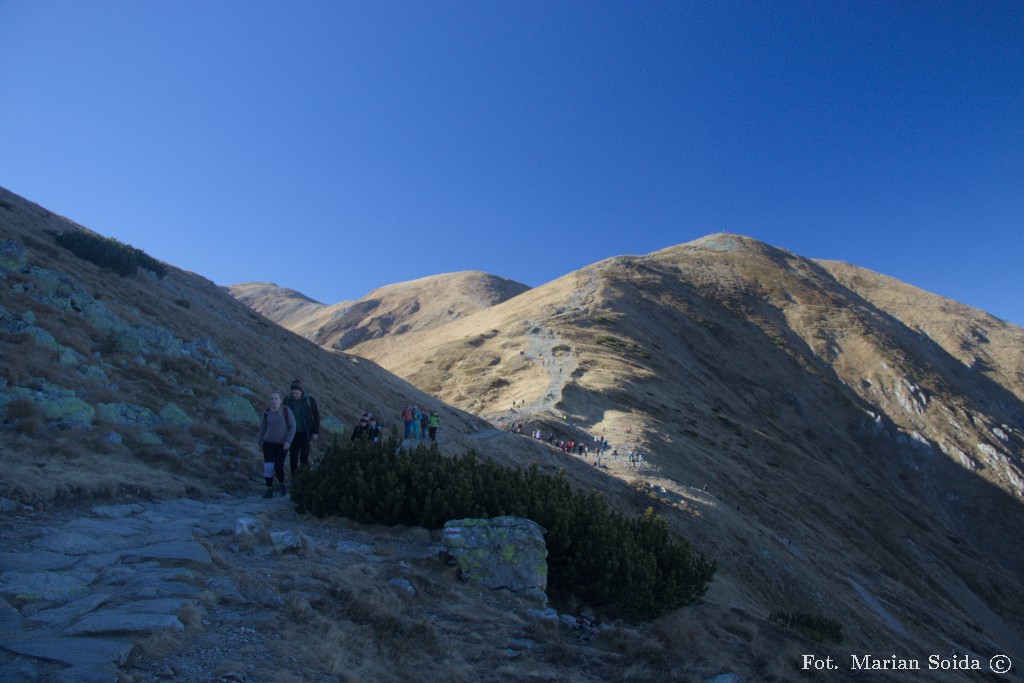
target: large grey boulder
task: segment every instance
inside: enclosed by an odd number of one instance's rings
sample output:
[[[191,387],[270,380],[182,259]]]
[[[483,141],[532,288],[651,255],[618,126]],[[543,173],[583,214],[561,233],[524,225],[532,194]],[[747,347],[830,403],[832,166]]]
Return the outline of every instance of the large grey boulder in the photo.
[[[463,579],[494,589],[506,589],[514,593],[546,604],[547,565],[546,561],[547,553],[543,528],[532,520],[509,516],[488,519],[469,519],[451,520],[445,524],[443,533],[444,543],[448,552],[458,564],[460,575]]]

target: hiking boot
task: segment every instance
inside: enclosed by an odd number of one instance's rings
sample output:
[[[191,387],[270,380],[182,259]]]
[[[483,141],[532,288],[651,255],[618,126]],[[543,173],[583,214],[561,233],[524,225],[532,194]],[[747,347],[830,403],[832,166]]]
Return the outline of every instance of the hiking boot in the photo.
[[[289,493],[287,487],[285,483],[280,483],[279,486],[279,491],[281,496],[285,496]]]
[[[273,492],[272,488],[268,487],[267,486],[265,493],[263,494],[263,498],[272,498],[273,494]]]

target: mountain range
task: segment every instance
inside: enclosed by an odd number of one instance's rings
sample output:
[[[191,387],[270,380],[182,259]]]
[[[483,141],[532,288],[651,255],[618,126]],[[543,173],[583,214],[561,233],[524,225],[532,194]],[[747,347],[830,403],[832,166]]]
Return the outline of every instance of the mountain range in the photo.
[[[717,579],[717,589],[747,606],[787,603],[825,614],[861,615],[858,630],[882,643],[922,638],[934,652],[986,648],[964,642],[982,633],[1020,649],[1021,506],[1024,487],[1021,456],[1024,445],[1024,330],[985,313],[851,264],[808,259],[739,235],[718,234],[642,256],[615,256],[533,289],[507,287],[489,305],[479,291],[496,292],[492,276],[474,272],[437,276],[377,290],[359,300],[280,318],[275,311],[294,310],[301,296],[267,284],[230,286],[231,293],[265,316],[325,346],[366,356],[433,396],[501,425],[523,424],[523,431],[579,440],[603,435],[621,452],[640,451],[646,464],[636,469],[624,458],[604,462],[603,471],[678,507],[678,529],[742,573]],[[460,316],[438,317],[446,296],[460,303]]]
[[[442,449],[455,455],[471,449],[506,464],[564,470],[573,486],[601,491],[610,505],[629,515],[652,505],[675,533],[718,562],[719,569],[706,596],[675,619],[637,626],[685,651],[695,629],[714,634],[700,656],[743,671],[750,680],[791,680],[802,675],[801,655],[902,657],[961,656],[987,664],[992,655],[1024,656],[1024,330],[969,307],[849,264],[808,259],[740,235],[718,234],[642,256],[615,256],[534,288],[478,271],[440,275],[380,288],[359,300],[326,305],[267,282],[223,287],[167,264],[163,274],[141,267],[134,276],[122,277],[61,245],[62,233],[96,234],[7,191],[0,191],[0,333],[2,442],[6,457],[0,496],[42,509],[84,499],[255,494],[254,427],[267,392],[300,377],[321,403],[326,425],[345,436],[355,417],[370,409],[392,425],[405,402],[442,411]],[[823,644],[777,626],[777,613],[811,614],[843,625],[844,642]],[[600,461],[559,451],[550,441],[593,443],[603,436],[614,450]],[[933,680],[963,680],[963,672],[946,670]]]

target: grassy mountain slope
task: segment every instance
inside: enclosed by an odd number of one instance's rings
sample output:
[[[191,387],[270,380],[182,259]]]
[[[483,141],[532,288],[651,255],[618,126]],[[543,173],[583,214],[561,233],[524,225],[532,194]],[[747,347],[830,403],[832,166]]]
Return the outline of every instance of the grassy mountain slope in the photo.
[[[569,439],[603,434],[621,451],[637,447],[648,461],[639,469],[611,459],[601,471],[632,484],[682,511],[672,521],[686,535],[715,550],[723,565],[708,600],[763,613],[784,606],[840,617],[861,647],[930,652],[1024,650],[1022,516],[1024,424],[1020,373],[1024,331],[976,311],[851,266],[812,261],[741,236],[716,235],[645,256],[608,259],[419,335],[414,345],[395,337],[380,337],[369,356],[432,395],[501,424],[520,423]]]
[[[394,425],[405,402],[441,410],[443,446],[453,453],[494,443],[497,457],[506,457],[513,442],[517,461],[535,459],[554,467],[554,457],[541,447],[526,448],[508,434],[491,437],[493,430],[485,421],[445,405],[364,358],[328,351],[266,320],[203,277],[168,266],[164,277],[143,269],[125,278],[61,247],[53,236],[65,232],[93,233],[5,190],[0,190],[0,408],[2,448],[9,455],[0,479],[0,495],[38,506],[84,497],[120,495],[204,495],[251,490],[259,481],[262,459],[256,451],[257,420],[271,388],[285,389],[296,376],[319,401],[326,424],[346,439],[356,417],[370,409],[387,425]]]

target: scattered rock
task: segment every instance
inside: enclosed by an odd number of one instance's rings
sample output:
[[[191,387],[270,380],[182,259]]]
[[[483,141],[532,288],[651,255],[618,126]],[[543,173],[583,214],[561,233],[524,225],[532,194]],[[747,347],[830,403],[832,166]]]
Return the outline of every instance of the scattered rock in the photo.
[[[131,643],[95,638],[33,638],[0,640],[0,648],[22,655],[67,664],[73,666],[87,666],[111,663],[123,665],[132,649]]]
[[[270,534],[272,542],[276,550],[283,553],[288,552],[299,552],[303,547],[303,542],[301,537],[293,531],[287,530],[286,531],[274,532]]]
[[[43,600],[59,604],[63,604],[83,596],[88,592],[88,584],[74,576],[47,571],[14,570],[0,573],[0,595],[19,600]]]
[[[546,603],[547,565],[546,561],[547,551],[543,536],[544,529],[531,520],[509,516],[488,519],[471,519],[451,520],[444,525],[443,537],[448,553],[457,561],[462,579],[494,589],[504,589]]]
[[[176,616],[169,614],[140,613],[117,609],[95,612],[84,617],[74,624],[64,629],[63,634],[69,636],[121,634],[145,635],[167,630],[183,632],[185,627]]]
[[[409,595],[416,595],[416,590],[408,579],[402,578],[392,578],[387,582],[391,585]]]
[[[235,523],[234,530],[234,537],[238,540],[242,540],[246,538],[257,536],[263,532],[265,527],[261,521],[255,518],[247,516],[243,516],[238,518]]]

